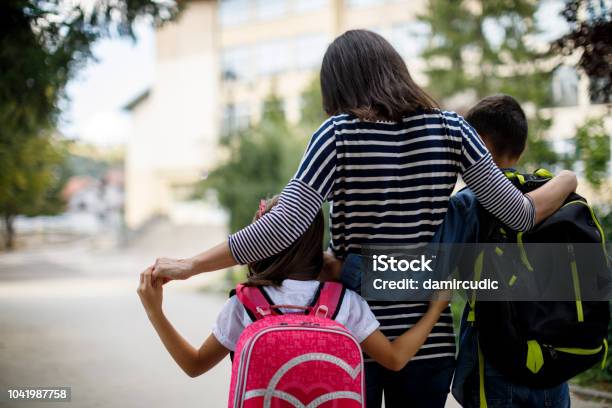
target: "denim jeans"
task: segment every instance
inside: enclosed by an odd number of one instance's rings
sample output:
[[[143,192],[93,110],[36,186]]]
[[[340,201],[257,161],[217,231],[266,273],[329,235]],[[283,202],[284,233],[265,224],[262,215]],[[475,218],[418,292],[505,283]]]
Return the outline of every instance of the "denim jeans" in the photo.
[[[485,360],[484,365],[484,382],[485,394],[488,408],[570,408],[569,388],[566,382],[554,387],[545,389],[534,389],[523,385],[515,384],[509,381]],[[452,387],[452,392],[456,400],[465,408],[480,408],[480,387],[478,364],[477,332],[466,320],[468,310],[466,306],[462,320],[459,344],[459,352],[457,358],[457,365]]]
[[[570,402],[569,388],[566,382],[554,387],[545,389],[535,389],[509,382],[506,378],[491,366],[485,362],[485,371],[484,382],[486,399],[488,408],[570,408]],[[464,408],[479,408],[479,384],[477,372],[475,376],[471,376],[466,389]]]
[[[367,408],[381,408],[383,394],[384,392],[385,408],[404,408],[408,407],[423,408],[443,408],[449,392],[456,360],[452,357],[411,361],[401,370],[397,372],[388,370],[376,363],[366,363],[365,370]]]

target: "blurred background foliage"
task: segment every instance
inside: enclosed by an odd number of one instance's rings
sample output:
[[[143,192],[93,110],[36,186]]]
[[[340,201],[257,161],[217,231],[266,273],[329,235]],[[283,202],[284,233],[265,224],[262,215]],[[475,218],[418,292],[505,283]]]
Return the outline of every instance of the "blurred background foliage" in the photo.
[[[284,114],[282,103],[275,94],[270,95],[265,103],[263,114],[259,122],[245,130],[224,135],[222,143],[227,150],[227,160],[212,172],[200,185],[199,194],[204,195],[210,189],[216,191],[220,205],[228,211],[230,219],[229,228],[233,232],[252,222],[259,200],[278,195],[295,173],[312,133],[326,118],[321,106],[321,98],[319,80],[315,78],[302,95],[302,102],[300,121],[297,126],[289,124]],[[328,228],[325,229],[325,244],[329,241]],[[330,206],[325,205],[326,223]]]
[[[227,160],[212,172],[202,184],[203,190],[211,188],[217,192],[219,203],[229,211],[229,227],[231,231],[236,231],[251,222],[258,207],[259,200],[271,197],[279,193],[296,170],[304,148],[305,138],[299,138],[299,133],[289,125],[282,111],[281,101],[272,94],[265,103],[264,111],[259,123],[243,131],[223,135],[222,144],[227,148]]]
[[[579,52],[580,57],[577,66],[591,79],[589,83],[589,91],[593,99],[601,103],[612,103],[612,74],[610,58],[612,54],[612,41],[611,37],[612,12],[606,6],[605,1],[571,0],[566,0],[562,14],[570,28],[569,32],[552,43],[551,53],[567,56]],[[585,12],[586,18],[580,16],[581,10]]]
[[[419,18],[430,27],[429,45],[422,55],[427,64],[426,72],[430,80],[429,91],[439,100],[443,101],[462,93],[472,93],[476,100],[497,93],[512,95],[527,108],[529,119],[528,148],[520,162],[527,167],[550,167],[560,159],[543,136],[551,123],[550,119],[544,118],[540,112],[540,108],[551,105],[551,91],[549,87],[551,70],[542,64],[545,54],[528,46],[529,38],[539,33],[534,19],[539,3],[528,0],[509,2],[501,0],[468,2],[460,1],[430,0],[427,12]],[[498,36],[487,35],[486,25],[495,25],[500,31]]]
[[[17,215],[56,214],[63,207],[59,193],[68,176],[69,167],[66,162],[67,152],[65,143],[56,132],[58,116],[65,103],[65,88],[67,83],[92,57],[92,46],[99,38],[111,36],[133,36],[133,24],[137,18],[146,18],[153,24],[161,24],[177,16],[179,9],[173,2],[149,0],[77,2],[67,2],[36,0],[8,0],[0,2],[0,129],[0,214],[4,227],[5,236],[4,247],[11,249],[14,244],[13,221]]]

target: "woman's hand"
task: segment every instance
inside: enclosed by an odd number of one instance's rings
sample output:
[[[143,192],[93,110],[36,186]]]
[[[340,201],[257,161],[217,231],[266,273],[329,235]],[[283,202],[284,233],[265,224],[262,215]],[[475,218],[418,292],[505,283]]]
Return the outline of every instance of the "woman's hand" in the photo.
[[[208,272],[223,269],[237,265],[237,261],[234,259],[227,240],[206,251],[190,258],[183,259],[159,258],[154,262],[152,275],[154,279],[160,279],[162,283],[166,283],[171,280],[184,280],[200,273]]]
[[[160,281],[152,277],[153,267],[149,267],[140,274],[140,283],[137,290],[138,294],[147,314],[151,317],[162,312],[163,292],[163,287]]]
[[[163,283],[165,283],[170,280],[184,280],[194,275],[194,265],[191,259],[158,258],[153,266],[153,277],[157,279],[162,279]]]

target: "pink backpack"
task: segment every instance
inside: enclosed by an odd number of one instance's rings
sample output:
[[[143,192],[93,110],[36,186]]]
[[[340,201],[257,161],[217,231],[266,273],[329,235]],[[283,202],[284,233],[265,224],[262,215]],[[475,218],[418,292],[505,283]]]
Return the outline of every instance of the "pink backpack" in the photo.
[[[341,305],[345,289],[340,283],[328,282],[320,285],[311,306],[304,307],[285,305],[274,305],[263,289],[238,285],[236,289],[237,297],[255,322],[245,328],[238,341],[234,357],[228,407],[233,408],[338,408],[365,408],[363,365],[362,353],[358,342],[346,328],[333,320]],[[280,308],[302,309],[304,313],[282,313]]]

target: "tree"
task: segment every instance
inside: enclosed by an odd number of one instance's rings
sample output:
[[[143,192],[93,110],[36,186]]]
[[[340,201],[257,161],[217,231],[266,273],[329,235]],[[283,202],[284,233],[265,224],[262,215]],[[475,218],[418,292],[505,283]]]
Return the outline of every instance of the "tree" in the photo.
[[[215,190],[221,205],[228,211],[230,218],[230,231],[236,231],[252,222],[259,200],[278,194],[295,173],[311,134],[318,128],[325,119],[321,104],[321,98],[318,78],[315,78],[302,94],[302,102],[299,126],[293,126],[288,123],[284,113],[281,100],[273,94],[268,97],[264,104],[264,113],[257,124],[241,131],[226,134],[221,140],[222,147],[226,149],[228,159],[211,172],[207,179],[201,183],[200,195],[209,189]]]
[[[311,133],[316,129],[326,120],[327,116],[323,110],[321,90],[319,76],[316,75],[302,93],[302,102],[300,116],[300,125],[306,133],[311,132]]]
[[[569,32],[552,43],[552,53],[565,56],[580,53],[580,57],[577,64],[577,68],[583,71],[590,79],[589,90],[592,100],[601,103],[612,103],[612,9],[602,1],[584,0],[567,0],[562,13],[570,28]]]
[[[610,158],[611,151],[610,146],[610,136],[606,131],[604,125],[603,118],[590,118],[581,126],[577,129],[575,139],[575,152],[572,158],[574,162],[580,161],[584,166],[584,175],[586,179],[593,187],[598,188],[608,175],[608,165]]]
[[[133,37],[132,24],[139,18],[147,18],[155,24],[160,24],[176,16],[179,10],[174,2],[148,0],[76,2],[41,0],[7,0],[0,3],[0,112],[0,210],[8,237],[7,244],[12,245],[13,221],[16,215],[23,214],[31,215],[50,212],[47,204],[57,201],[59,196],[49,197],[60,190],[53,182],[62,179],[56,175],[61,172],[63,155],[57,150],[57,142],[52,136],[62,104],[65,100],[65,85],[84,64],[92,58],[91,48],[93,43],[101,37],[115,35]]]
[[[26,215],[53,214],[64,208],[60,197],[61,189],[68,177],[69,171],[64,160],[65,154],[64,147],[62,143],[52,138],[39,137],[25,138],[24,143],[16,143],[10,150],[12,156],[6,159],[3,154],[0,163],[0,184],[3,188],[0,203],[0,209],[5,227],[5,234],[4,247],[11,250],[14,246],[14,234],[13,221],[16,215],[21,214]]]
[[[202,186],[205,190],[211,188],[216,191],[221,205],[228,211],[230,218],[230,231],[236,231],[251,223],[260,199],[267,198],[279,193],[296,171],[306,142],[296,136],[287,122],[279,99],[273,95],[266,100],[263,114],[258,124],[243,131],[225,136],[221,143],[228,151],[228,159],[212,172]]]
[[[214,190],[222,207],[229,213],[231,232],[236,231],[251,223],[258,206],[259,200],[279,194],[295,173],[311,134],[317,129],[325,118],[321,105],[320,89],[316,78],[303,93],[301,114],[298,126],[291,125],[287,122],[280,99],[273,94],[265,101],[263,114],[257,124],[241,131],[226,133],[221,140],[221,145],[227,152],[227,160],[219,165],[200,185],[198,195],[202,196],[209,190]],[[244,279],[244,269],[238,269],[228,273],[228,280],[237,282]],[[326,214],[328,209],[324,207]]]
[[[522,160],[524,164],[533,166],[550,165],[558,162],[558,157],[543,137],[543,133],[550,125],[550,121],[542,117],[538,108],[550,104],[550,72],[540,67],[540,62],[545,55],[528,46],[528,39],[538,33],[534,16],[537,9],[537,2],[530,0],[521,0],[510,2],[503,0],[460,0],[451,2],[444,0],[429,0],[426,13],[419,19],[430,27],[429,43],[422,55],[427,64],[426,74],[429,78],[429,91],[440,100],[471,91],[478,99],[496,93],[504,93],[513,96],[523,104],[533,107],[533,113],[530,118],[529,148]]]

